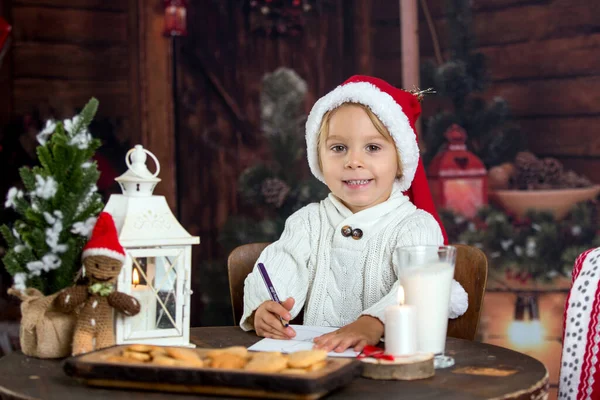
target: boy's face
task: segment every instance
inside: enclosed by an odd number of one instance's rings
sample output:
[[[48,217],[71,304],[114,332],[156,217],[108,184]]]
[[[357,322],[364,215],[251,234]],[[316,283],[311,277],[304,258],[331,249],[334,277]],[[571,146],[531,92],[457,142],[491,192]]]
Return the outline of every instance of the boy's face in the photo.
[[[374,126],[365,110],[355,105],[343,105],[331,117],[329,123],[329,134],[321,143],[319,151],[323,174],[327,185],[333,194],[337,197],[354,213],[384,202],[389,198],[398,168],[397,153],[394,143],[384,137]]]

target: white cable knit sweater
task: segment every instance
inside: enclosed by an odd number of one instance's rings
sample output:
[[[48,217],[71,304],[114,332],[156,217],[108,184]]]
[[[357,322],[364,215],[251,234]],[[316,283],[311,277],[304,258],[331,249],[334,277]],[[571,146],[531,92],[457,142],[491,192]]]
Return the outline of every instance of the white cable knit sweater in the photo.
[[[416,208],[396,186],[389,199],[382,203],[354,214],[331,193],[324,201],[306,206],[289,217],[280,239],[264,249],[257,262],[264,264],[281,301],[291,297],[295,298],[295,304],[291,311],[292,318],[296,317],[304,306],[304,324],[309,325],[341,327],[353,322],[361,315],[372,315],[385,323],[384,311],[387,306],[396,302],[398,275],[392,263],[393,249],[398,246],[443,244],[443,237],[438,224],[430,214]],[[241,329],[250,330],[254,327],[248,319],[259,306],[271,298],[256,267],[245,279],[244,296],[244,312],[240,322]],[[466,293],[460,284],[453,282],[451,312],[453,318],[462,315],[467,309]],[[358,240],[342,235],[341,228],[346,225],[363,230],[363,237]]]

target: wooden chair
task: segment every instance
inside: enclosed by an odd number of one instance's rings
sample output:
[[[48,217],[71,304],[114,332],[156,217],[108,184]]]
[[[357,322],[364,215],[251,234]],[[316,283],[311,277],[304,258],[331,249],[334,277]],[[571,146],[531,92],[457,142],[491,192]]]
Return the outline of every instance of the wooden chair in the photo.
[[[470,340],[474,340],[478,326],[480,314],[487,278],[487,260],[485,254],[480,250],[474,247],[458,244],[457,249],[457,259],[455,273],[455,278],[464,288],[468,294],[469,306],[467,312],[460,317],[449,321],[448,330],[448,336]],[[243,313],[243,288],[245,278],[252,270],[257,259],[262,251],[269,243],[252,243],[237,247],[231,253],[228,259],[228,273],[234,322],[237,326]]]

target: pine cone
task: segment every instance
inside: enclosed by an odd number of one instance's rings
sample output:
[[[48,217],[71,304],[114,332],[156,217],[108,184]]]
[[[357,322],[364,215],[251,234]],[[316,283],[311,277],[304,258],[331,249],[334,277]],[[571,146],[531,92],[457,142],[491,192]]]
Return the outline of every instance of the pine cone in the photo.
[[[521,152],[516,155],[515,161],[516,173],[514,179],[514,183],[517,189],[524,190],[532,190],[536,189],[538,185],[545,183],[543,174],[544,168],[543,162],[536,157],[532,152]]]
[[[559,183],[561,188],[568,189],[577,187],[577,182],[579,178],[575,172],[571,171],[566,171],[568,172],[563,173],[560,177]]]
[[[526,152],[519,152],[515,157],[515,165],[518,169],[524,167],[526,167],[537,162],[539,162],[539,160],[533,153],[525,151]]]
[[[545,184],[554,185],[558,184],[560,178],[563,173],[563,166],[561,162],[554,158],[546,158],[542,160],[543,168],[543,176]]]
[[[263,183],[261,188],[261,192],[267,204],[272,204],[277,208],[281,207],[287,196],[290,190],[290,188],[285,182],[280,179],[276,178],[267,178]]]

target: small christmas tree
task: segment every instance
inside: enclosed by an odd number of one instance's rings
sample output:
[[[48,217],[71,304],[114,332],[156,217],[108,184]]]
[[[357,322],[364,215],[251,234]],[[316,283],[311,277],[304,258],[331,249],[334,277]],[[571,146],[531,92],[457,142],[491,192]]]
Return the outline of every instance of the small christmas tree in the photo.
[[[485,90],[490,82],[484,55],[475,51],[475,37],[472,31],[473,26],[471,8],[471,0],[447,0],[447,15],[450,37],[450,57],[448,61],[437,66],[430,62],[424,63],[422,67],[422,87],[433,87],[438,94],[449,99],[452,104],[452,111],[441,110],[424,121],[423,138],[426,150],[424,157],[425,165],[430,161],[445,143],[444,132],[455,122],[467,131],[469,149],[479,156],[488,168],[514,159],[515,154],[525,146],[518,126],[511,121],[511,115],[507,102],[498,96],[486,104],[485,100],[475,95]]]
[[[221,234],[221,241],[228,252],[243,243],[277,240],[282,232],[287,217],[300,208],[312,202],[323,199],[328,193],[327,187],[306,172],[304,129],[306,118],[304,111],[304,100],[307,89],[306,84],[292,69],[280,68],[272,73],[264,74],[260,99],[261,109],[261,129],[270,149],[271,158],[269,162],[257,164],[243,171],[239,179],[238,188],[242,200],[247,204],[252,206],[253,215],[233,216],[227,222]]]
[[[9,248],[2,260],[6,269],[13,277],[15,289],[22,290],[30,286],[47,295],[71,285],[80,267],[81,252],[95,223],[96,217],[103,207],[96,185],[99,175],[95,162],[90,159],[100,145],[100,140],[92,138],[87,128],[97,112],[98,101],[92,98],[79,115],[61,122],[49,120],[37,137],[39,144],[36,150],[40,165],[32,168],[23,167],[19,170],[24,190],[13,187],[8,192],[5,207],[13,209],[19,216],[12,226],[2,225],[0,230]]]

